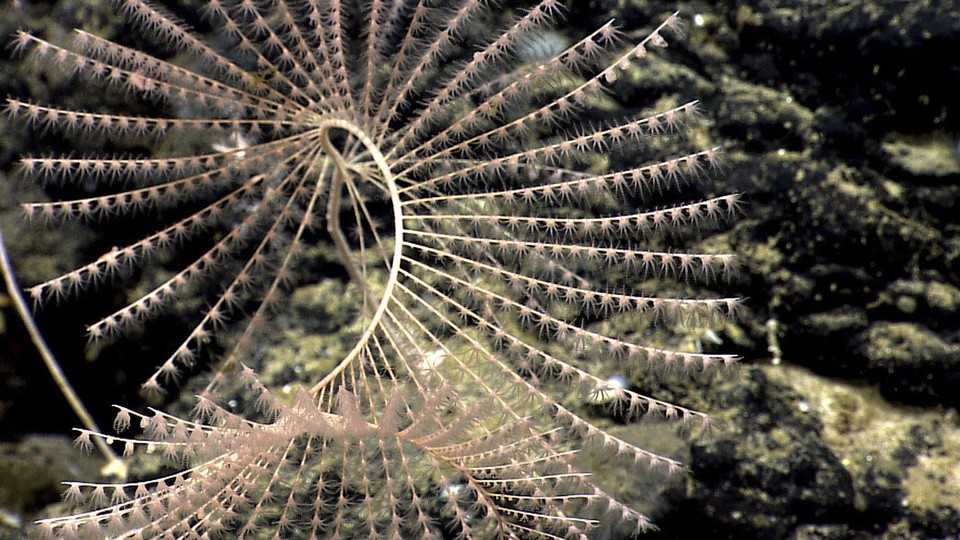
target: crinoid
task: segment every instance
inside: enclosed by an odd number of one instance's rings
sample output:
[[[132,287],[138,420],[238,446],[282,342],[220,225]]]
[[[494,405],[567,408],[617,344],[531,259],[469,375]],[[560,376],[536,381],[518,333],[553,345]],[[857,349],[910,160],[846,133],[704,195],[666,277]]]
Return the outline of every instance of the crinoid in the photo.
[[[56,63],[86,82],[155,102],[170,114],[150,117],[82,111],[9,99],[6,116],[37,128],[157,150],[156,154],[24,157],[23,174],[38,181],[94,187],[89,197],[23,204],[27,216],[47,221],[108,220],[125,214],[156,220],[154,232],[104,253],[87,264],[28,289],[40,305],[116,282],[129,269],[151,264],[161,253],[194,253],[194,257],[139,297],[88,327],[91,340],[111,339],[192,297],[207,299],[188,333],[144,385],[159,393],[190,372],[213,340],[225,351],[191,418],[121,408],[114,428],[141,427],[143,436],[109,435],[81,429],[80,445],[100,439],[129,454],[137,449],[161,452],[182,468],[170,476],[138,483],[70,483],[66,498],[93,509],[38,522],[46,536],[139,538],[492,537],[570,538],[585,535],[605,513],[645,530],[649,519],[614,498],[579,466],[577,447],[591,443],[617,461],[676,469],[680,464],[616,437],[585,416],[582,403],[600,403],[628,421],[649,413],[705,421],[704,414],[639,393],[597,372],[596,358],[614,359],[626,374],[634,370],[702,372],[733,361],[730,355],[668,350],[635,341],[651,325],[700,326],[733,316],[738,299],[660,296],[643,281],[711,282],[731,272],[732,255],[685,252],[671,240],[724,221],[739,207],[736,194],[679,205],[661,197],[706,176],[717,162],[717,147],[607,169],[606,164],[637,160],[658,137],[680,139],[698,110],[695,100],[661,112],[602,122],[594,120],[618,79],[679,26],[676,14],[631,46],[610,22],[550,56],[535,46],[563,12],[557,0],[543,0],[497,31],[491,1],[211,0],[204,8],[212,39],[145,0],[118,0],[119,8],[144,35],[178,54],[178,65],[82,31],[63,47],[22,32],[14,48],[37,60]],[[299,391],[281,395],[261,383],[257,362],[247,355],[271,311],[280,308],[296,262],[309,244],[327,238],[344,271],[343,294],[356,296],[355,345],[322,376]],[[236,376],[243,380],[260,412],[254,420],[218,405],[218,392]],[[206,142],[204,152],[188,152],[159,142],[178,138]],[[635,331],[619,336],[604,320],[627,317]]]

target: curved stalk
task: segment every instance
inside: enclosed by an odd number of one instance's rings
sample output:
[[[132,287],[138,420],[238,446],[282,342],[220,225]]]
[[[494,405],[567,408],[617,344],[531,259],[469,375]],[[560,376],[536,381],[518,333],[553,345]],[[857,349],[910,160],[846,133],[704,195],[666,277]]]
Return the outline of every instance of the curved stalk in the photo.
[[[398,188],[388,162],[374,142],[361,128],[348,121],[340,119],[332,119],[326,121],[320,128],[322,149],[333,161],[337,170],[331,185],[331,194],[327,208],[327,228],[332,237],[352,279],[359,285],[364,292],[366,307],[368,290],[339,225],[339,208],[342,186],[349,180],[348,176],[349,172],[357,172],[355,168],[348,164],[330,140],[330,131],[336,129],[343,130],[356,138],[370,156],[379,171],[388,190],[393,212],[395,241],[389,276],[381,299],[368,325],[354,347],[336,367],[311,388],[310,392],[315,396],[332,381],[336,379],[354,361],[378,326],[390,301],[398,278],[403,242],[403,220]]]

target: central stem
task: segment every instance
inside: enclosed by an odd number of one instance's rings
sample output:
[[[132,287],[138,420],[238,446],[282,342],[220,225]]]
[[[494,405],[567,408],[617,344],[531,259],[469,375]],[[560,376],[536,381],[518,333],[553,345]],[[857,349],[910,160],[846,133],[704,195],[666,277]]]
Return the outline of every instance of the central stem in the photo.
[[[349,180],[345,162],[340,154],[335,150],[331,151],[327,150],[328,155],[332,157],[336,167],[331,188],[331,193],[327,207],[327,230],[333,240],[338,252],[352,282],[359,287],[364,296],[363,310],[368,309],[369,301],[369,290],[350,248],[340,225],[340,208],[344,184]],[[329,138],[325,137],[325,141],[329,142]]]
[[[386,159],[371,138],[357,125],[343,119],[327,119],[320,125],[320,140],[323,151],[333,161],[336,170],[330,187],[331,191],[327,207],[327,229],[335,244],[350,277],[363,290],[365,310],[368,303],[373,304],[372,299],[368,298],[370,290],[341,229],[339,216],[342,193],[352,173],[362,174],[349,164],[330,139],[330,131],[342,130],[353,136],[371,158],[380,174],[387,189],[392,206],[394,221],[394,247],[389,274],[383,294],[367,326],[354,347],[341,362],[320,381],[311,388],[311,393],[316,396],[341,374],[359,355],[383,318],[398,279],[403,241],[403,221],[399,193],[394,176]]]

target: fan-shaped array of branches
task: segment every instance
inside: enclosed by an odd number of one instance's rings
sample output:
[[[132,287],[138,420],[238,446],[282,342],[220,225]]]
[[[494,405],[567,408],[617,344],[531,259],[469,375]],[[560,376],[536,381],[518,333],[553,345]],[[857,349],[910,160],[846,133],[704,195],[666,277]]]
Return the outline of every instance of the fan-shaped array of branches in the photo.
[[[601,155],[637,156],[650,137],[677,137],[698,110],[694,101],[663,112],[587,127],[583,123],[633,62],[667,43],[661,33],[679,27],[674,14],[639,43],[627,47],[611,22],[552,56],[539,57],[537,45],[562,12],[556,0],[543,0],[495,32],[489,1],[210,0],[205,7],[210,27],[223,33],[218,47],[171,14],[143,0],[119,0],[119,7],[135,27],[181,56],[179,66],[80,30],[65,47],[20,32],[14,48],[35,59],[58,64],[86,81],[160,103],[171,115],[150,117],[82,111],[9,99],[6,116],[42,129],[118,142],[197,141],[208,150],[157,156],[41,156],[22,159],[23,174],[39,181],[95,187],[89,197],[23,204],[27,216],[48,221],[103,220],[129,214],[158,220],[155,232],[28,290],[39,305],[114,282],[133,268],[151,264],[159,255],[203,244],[198,256],[138,298],[88,327],[91,340],[112,338],[205,291],[214,292],[187,335],[143,386],[158,393],[188,372],[211,339],[228,348],[191,419],[121,409],[114,428],[140,425],[146,437],[124,437],[81,431],[82,446],[99,437],[118,447],[162,452],[186,470],[148,482],[70,485],[66,498],[94,509],[39,522],[46,535],[132,538],[481,536],[562,538],[586,534],[605,511],[645,529],[647,518],[619,502],[577,467],[574,446],[593,441],[623,460],[677,468],[678,463],[617,439],[576,411],[585,398],[605,403],[630,420],[649,413],[704,420],[703,414],[632,391],[591,372],[593,359],[612,356],[628,370],[680,368],[699,372],[733,360],[727,355],[666,350],[613,334],[595,321],[626,316],[638,326],[664,322],[695,326],[733,315],[737,298],[664,298],[635,285],[645,279],[712,280],[731,271],[731,255],[690,253],[662,247],[672,236],[728,219],[739,205],[736,194],[650,210],[640,205],[703,175],[718,160],[715,148],[598,173]],[[291,401],[278,399],[241,360],[276,305],[306,244],[325,228],[350,282],[344,293],[361,295],[356,345],[325,376]],[[240,372],[266,420],[250,421],[217,406],[217,389]]]

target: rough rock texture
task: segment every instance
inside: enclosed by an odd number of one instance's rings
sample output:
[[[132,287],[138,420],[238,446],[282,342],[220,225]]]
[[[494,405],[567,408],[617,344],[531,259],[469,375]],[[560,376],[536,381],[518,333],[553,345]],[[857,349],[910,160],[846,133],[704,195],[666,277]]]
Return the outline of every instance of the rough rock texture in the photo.
[[[956,323],[960,260],[960,159],[958,155],[960,67],[947,51],[960,47],[960,7],[957,2],[831,3],[755,2],[682,2],[676,7],[690,19],[689,37],[668,60],[681,65],[671,78],[654,72],[652,88],[671,80],[699,93],[712,122],[706,138],[726,145],[727,171],[715,189],[745,191],[749,201],[745,217],[727,238],[743,260],[742,286],[751,312],[741,323],[747,337],[725,336],[745,346],[746,365],[735,378],[703,391],[721,425],[712,435],[693,440],[686,488],[669,493],[658,520],[662,538],[953,538],[960,534],[960,502],[957,498],[958,379],[960,375],[960,324]],[[613,12],[627,27],[675,8],[665,3],[621,0]]]

